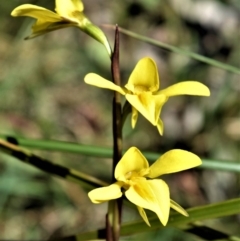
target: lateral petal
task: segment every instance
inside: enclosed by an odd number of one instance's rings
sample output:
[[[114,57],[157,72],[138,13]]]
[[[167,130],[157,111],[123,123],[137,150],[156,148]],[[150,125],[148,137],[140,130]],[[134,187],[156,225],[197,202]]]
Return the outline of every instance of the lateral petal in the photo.
[[[143,89],[146,91],[154,92],[158,90],[159,88],[159,79],[158,74],[157,67],[153,59],[146,57],[147,58],[143,58],[138,62],[130,76],[127,85],[125,85],[126,88],[134,93],[139,90]]]
[[[159,132],[160,135],[163,135],[163,133],[164,126],[163,122],[159,116],[159,119],[157,123],[157,128]]]
[[[45,22],[51,22],[51,23],[55,22],[62,21],[62,18],[57,14],[45,8],[30,4],[23,4],[14,9],[11,13],[11,16],[17,17],[20,16],[28,16],[33,18],[38,19],[38,21],[42,23]]]
[[[210,96],[210,91],[208,87],[201,83],[196,81],[185,81],[173,85],[165,89],[158,91],[157,94],[164,94],[167,96],[185,95],[189,95],[206,96]]]
[[[144,209],[138,206],[137,207],[137,208],[139,212],[140,215],[148,226],[151,226],[147,217],[146,213]]]
[[[32,36],[34,36],[38,35],[38,36],[42,34],[49,33],[47,32],[54,31],[49,28],[49,27],[53,24],[48,22],[44,22],[41,20],[37,20],[37,21],[32,27],[32,35],[28,38],[32,38]]]
[[[160,124],[159,119],[163,105],[167,102],[168,98],[166,95],[162,95],[160,94],[158,95],[153,95],[153,97],[155,104],[155,119],[157,123],[156,123],[157,125]]]
[[[84,10],[84,6],[81,0],[56,0],[55,3],[56,3],[56,7],[55,10],[60,16],[65,17],[72,17],[74,13],[78,12],[82,12]]]
[[[117,180],[126,181],[126,179],[125,175],[129,174],[130,175],[134,172],[139,173],[140,176],[144,170],[148,169],[149,165],[147,160],[146,159],[139,150],[135,147],[132,147],[128,149],[116,166],[114,175]]]
[[[112,82],[105,79],[98,75],[93,73],[90,73],[86,75],[84,79],[85,83],[101,88],[103,88],[113,90],[118,92],[123,95],[125,95],[125,93],[124,89],[119,86],[116,85]]]
[[[132,105],[132,115],[131,122],[132,128],[135,128],[137,122],[138,116],[138,112]]]
[[[47,33],[58,29],[70,27],[75,26],[77,26],[73,23],[64,22],[48,23],[41,23],[37,22],[36,24],[32,26],[32,31],[31,35],[25,38],[26,39],[31,39],[42,35]]]
[[[24,4],[14,9],[11,14],[13,16],[26,16],[34,18],[38,20],[33,24],[32,29],[32,34],[26,38],[24,39],[28,39],[36,37],[55,30],[67,27],[75,26],[78,24],[76,23],[67,21],[57,14],[45,8],[30,4]]]
[[[98,188],[91,191],[88,194],[89,197],[92,202],[97,204],[100,203],[114,199],[120,198],[122,196],[121,187],[121,183],[119,182],[117,182],[109,186],[105,187]]]
[[[183,209],[179,204],[172,200],[170,200],[170,204],[171,208],[175,209],[174,210],[187,217],[189,216],[187,212],[185,212],[187,211]]]
[[[133,203],[138,206],[143,208],[148,209],[156,213],[158,217],[164,226],[167,224],[169,216],[170,204],[170,198],[169,189],[166,183],[162,180],[157,179],[153,180],[144,180],[143,178],[139,178],[135,182],[125,193],[126,197]]]
[[[183,150],[178,149],[174,149],[169,151],[164,154],[150,166],[150,172],[147,176],[150,178],[154,178],[164,174],[172,173],[177,172],[191,168],[201,165],[202,162],[200,158],[196,155],[190,152]]]

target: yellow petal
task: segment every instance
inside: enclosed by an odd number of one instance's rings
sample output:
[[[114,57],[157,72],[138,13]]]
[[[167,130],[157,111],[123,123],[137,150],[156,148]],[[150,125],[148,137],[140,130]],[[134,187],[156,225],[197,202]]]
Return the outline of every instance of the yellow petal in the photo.
[[[162,125],[162,129],[163,127],[163,123],[161,121],[160,116],[163,105],[167,102],[168,98],[167,96],[163,95],[154,95],[153,98],[154,96],[155,106],[155,118],[157,122],[156,121],[156,125]]]
[[[210,92],[208,87],[201,83],[196,81],[185,81],[173,85],[169,87],[158,92],[158,94],[164,94],[167,96],[184,95],[189,95],[206,96],[210,96]]]
[[[85,83],[101,88],[104,88],[116,91],[123,95],[125,95],[125,93],[124,89],[116,85],[110,81],[107,80],[98,75],[93,73],[90,73],[86,75],[84,79]]]
[[[118,163],[115,169],[115,173],[114,174],[116,179],[118,180],[125,181],[125,175],[130,175],[134,172],[141,174],[142,171],[146,170],[149,166],[148,162],[146,159],[139,150],[135,147],[130,147],[126,152]]]
[[[86,33],[104,45],[108,53],[110,57],[112,53],[112,52],[111,48],[106,36],[100,28],[93,24],[91,22],[84,14],[83,12],[84,8],[82,1],[78,0],[56,0],[56,7],[55,9],[57,13],[65,19],[70,21],[73,22],[77,23],[79,28]]]
[[[41,35],[59,28],[68,27],[67,24],[69,23],[65,23],[61,26],[60,22],[63,22],[63,19],[57,14],[47,9],[37,6],[29,4],[24,4],[14,9],[11,14],[13,16],[28,16],[37,19],[36,23],[32,26],[32,33],[27,39],[35,37]],[[58,27],[57,25],[53,25],[59,23]]]
[[[138,206],[137,207],[137,208],[139,212],[140,215],[148,226],[151,226],[147,217],[146,213],[143,208],[142,208]]]
[[[142,178],[138,178],[138,181],[134,182],[136,183],[130,187],[125,193],[126,197],[133,203],[138,206],[143,208],[148,209],[156,213],[158,217],[164,226],[166,225],[169,217],[170,203],[170,198],[169,189],[166,183],[162,180],[157,179],[153,180],[145,180]]]
[[[154,178],[164,174],[172,173],[177,172],[201,165],[201,159],[196,155],[190,152],[182,150],[176,149],[175,150],[171,150],[162,155],[159,159],[150,166],[150,172],[147,176],[151,178]]]
[[[28,16],[37,19],[36,23],[32,26],[32,33],[29,37],[25,38],[28,39],[33,38],[58,29],[67,27],[76,26],[77,24],[78,23],[68,22],[62,18],[62,17],[55,13],[47,9],[37,6],[29,4],[24,4],[14,9],[11,14],[13,16]]]
[[[121,183],[119,182],[117,182],[109,186],[105,187],[98,188],[91,191],[88,194],[89,197],[92,202],[97,204],[100,203],[114,199],[120,198],[122,196],[121,187]]]
[[[54,22],[61,21],[62,19],[59,15],[45,8],[30,4],[23,4],[16,8],[12,11],[11,15],[15,17],[20,16],[27,16],[32,17],[36,19],[41,22]]]
[[[159,116],[159,118],[157,124],[157,128],[161,136],[162,134],[163,136],[163,132],[164,126],[163,122]]]
[[[32,27],[32,31],[31,35],[25,38],[26,39],[31,39],[42,35],[58,29],[70,27],[75,26],[77,26],[73,23],[62,22],[50,23],[40,23],[39,21],[34,25]]]
[[[32,27],[32,34],[28,37],[27,38],[27,39],[39,36],[40,35],[47,33],[54,30],[56,29],[52,29],[52,30],[48,27],[50,27],[52,23],[46,22],[44,22],[40,20],[38,20]]]
[[[154,125],[156,126],[158,121],[161,109],[164,104],[167,100],[168,98],[164,95],[153,95],[150,93],[144,93],[136,95],[126,94],[126,98],[132,106],[136,109],[148,120]]]
[[[55,10],[60,16],[68,18],[70,17],[71,18],[73,17],[74,13],[81,12],[84,10],[84,6],[82,2],[83,1],[77,0],[56,0],[55,3],[56,3],[56,7]]]
[[[138,116],[138,112],[132,105],[132,115],[131,122],[132,128],[135,128],[137,122]]]
[[[154,92],[158,90],[159,88],[159,79],[158,74],[157,67],[154,61],[150,58],[145,57],[147,58],[144,58],[139,61],[131,74],[127,84],[125,87],[129,90],[135,93],[142,90],[147,91]]]
[[[171,208],[172,208],[183,215],[187,217],[190,216],[188,214],[179,204],[172,200],[170,200],[170,204]]]
[[[126,98],[131,105],[136,109],[148,120],[154,125],[156,124],[155,115],[155,103],[153,97],[151,93],[141,93],[143,94],[136,95],[126,94]]]

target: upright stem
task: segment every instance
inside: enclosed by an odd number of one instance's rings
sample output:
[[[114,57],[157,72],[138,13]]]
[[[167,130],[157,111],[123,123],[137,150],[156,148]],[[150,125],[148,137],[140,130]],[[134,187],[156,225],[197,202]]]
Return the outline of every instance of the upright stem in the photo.
[[[122,122],[121,99],[121,95],[120,93],[115,91],[114,93],[113,104],[113,142],[114,146],[113,161],[113,173],[115,169],[115,167],[121,158],[122,156],[122,130],[121,126]],[[111,60],[111,66],[113,81],[116,85],[121,86],[120,74],[119,59],[119,35],[118,26],[116,26],[115,39],[115,44],[113,54]],[[113,180],[115,180],[114,177],[113,175]]]
[[[113,131],[113,164],[112,181],[115,182],[114,171],[117,164],[122,156],[122,119],[121,100],[121,96],[118,92],[114,92],[113,105],[112,114],[113,112],[113,121],[112,125]],[[109,202],[109,211],[107,217],[106,226],[107,234],[107,241],[118,241],[120,234],[121,219],[122,203],[122,198],[115,200]],[[115,37],[115,44],[113,53],[111,59],[111,68],[113,81],[116,85],[121,86],[120,78],[119,57],[119,35],[118,26],[116,26]],[[109,226],[111,223],[111,229]],[[111,234],[111,237],[108,236]],[[110,229],[112,230],[111,233]]]

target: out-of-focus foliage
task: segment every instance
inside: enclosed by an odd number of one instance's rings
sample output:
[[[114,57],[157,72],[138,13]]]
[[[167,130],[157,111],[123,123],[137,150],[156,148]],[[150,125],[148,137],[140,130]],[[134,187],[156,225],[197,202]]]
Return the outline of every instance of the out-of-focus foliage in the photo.
[[[36,4],[50,9],[54,9],[54,1],[40,0],[23,1],[13,0],[0,2],[0,97],[0,133],[18,135],[31,138],[52,139],[106,146],[112,146],[111,125],[111,104],[112,92],[88,86],[83,81],[84,76],[91,71],[110,79],[110,61],[106,51],[100,44],[75,28],[63,29],[29,41],[22,40],[30,34],[31,18],[11,18],[10,13],[16,6],[26,3]],[[193,152],[200,156],[221,160],[230,160],[239,161],[240,125],[240,103],[239,99],[240,87],[239,76],[160,49],[126,36],[122,35],[120,53],[122,81],[124,85],[139,59],[146,56],[153,58],[157,63],[161,80],[161,89],[182,80],[197,80],[207,85],[211,90],[211,98],[182,96],[173,98],[163,107],[162,117],[165,124],[165,134],[161,138],[155,128],[141,116],[135,130],[131,129],[129,117],[124,128],[124,147],[135,146],[142,150],[161,152],[174,148],[182,148]],[[204,55],[240,68],[240,17],[240,1],[194,0],[134,0],[123,1],[89,0],[84,2],[87,16],[97,25],[118,23],[120,26],[155,39]],[[58,237],[94,229],[103,225],[107,205],[92,205],[85,191],[79,186],[47,175],[16,160],[0,154],[0,239],[39,240],[54,236]],[[171,188],[171,197],[185,207],[190,207],[225,200],[239,196],[239,177],[232,173],[194,170],[176,174],[165,179]],[[61,153],[35,152],[40,155],[61,164],[81,170],[108,181],[111,175],[111,160],[105,160]],[[189,234],[185,237],[180,230],[167,229],[147,236],[136,236],[134,240],[147,239],[180,240],[201,240]],[[239,215],[221,220],[211,220],[205,223],[228,233],[239,235]],[[123,216],[124,222],[140,218],[136,212],[126,208]],[[112,30],[102,26],[112,45],[114,34]]]

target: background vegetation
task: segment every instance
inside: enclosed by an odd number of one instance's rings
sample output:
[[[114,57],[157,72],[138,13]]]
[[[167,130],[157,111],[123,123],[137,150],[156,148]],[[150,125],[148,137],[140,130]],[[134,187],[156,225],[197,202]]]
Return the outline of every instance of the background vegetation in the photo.
[[[32,18],[12,18],[9,13],[20,4],[31,3],[54,10],[54,1],[40,0],[21,1],[17,0],[7,1],[1,0],[0,5],[0,134],[18,136],[32,139],[57,140],[108,147],[112,147],[111,122],[111,106],[112,92],[88,86],[83,82],[84,76],[91,71],[111,79],[110,62],[106,50],[97,42],[75,28],[63,29],[32,40],[24,41],[24,37],[28,36],[31,30]],[[146,56],[154,58],[157,63],[161,80],[161,88],[183,80],[197,80],[207,85],[211,91],[211,98],[181,96],[170,99],[163,109],[162,115],[165,125],[164,137],[160,137],[155,127],[141,117],[135,129],[131,129],[129,119],[124,128],[124,147],[136,146],[142,150],[161,153],[174,148],[182,148],[193,152],[201,157],[219,161],[240,162],[240,88],[239,75],[205,64],[187,57],[158,48],[125,35],[121,35],[121,70],[123,84],[127,81],[129,75],[139,59]],[[240,68],[240,4],[238,0],[134,0],[109,1],[103,0],[89,0],[84,2],[87,16],[95,23],[102,26],[112,45],[114,33],[112,29],[102,24],[117,24],[122,27],[157,40],[203,55]],[[88,198],[85,190],[78,185],[49,175],[5,155],[0,154],[0,239],[37,240],[46,240],[50,237],[61,237],[103,227],[107,205],[93,205]],[[196,169],[172,175],[165,178],[170,186],[172,198],[186,208],[240,197],[240,186],[239,174],[224,171]],[[52,161],[96,176],[106,181],[110,181],[111,169],[111,160],[61,152],[51,152],[34,150],[35,153]],[[160,236],[165,240],[203,240],[194,236],[172,228],[167,228],[161,231],[135,237],[136,240],[158,240]],[[239,235],[240,215],[235,215],[227,218],[207,221],[204,224],[230,234]],[[125,209],[123,218],[126,222],[140,218],[137,213],[129,209]]]

